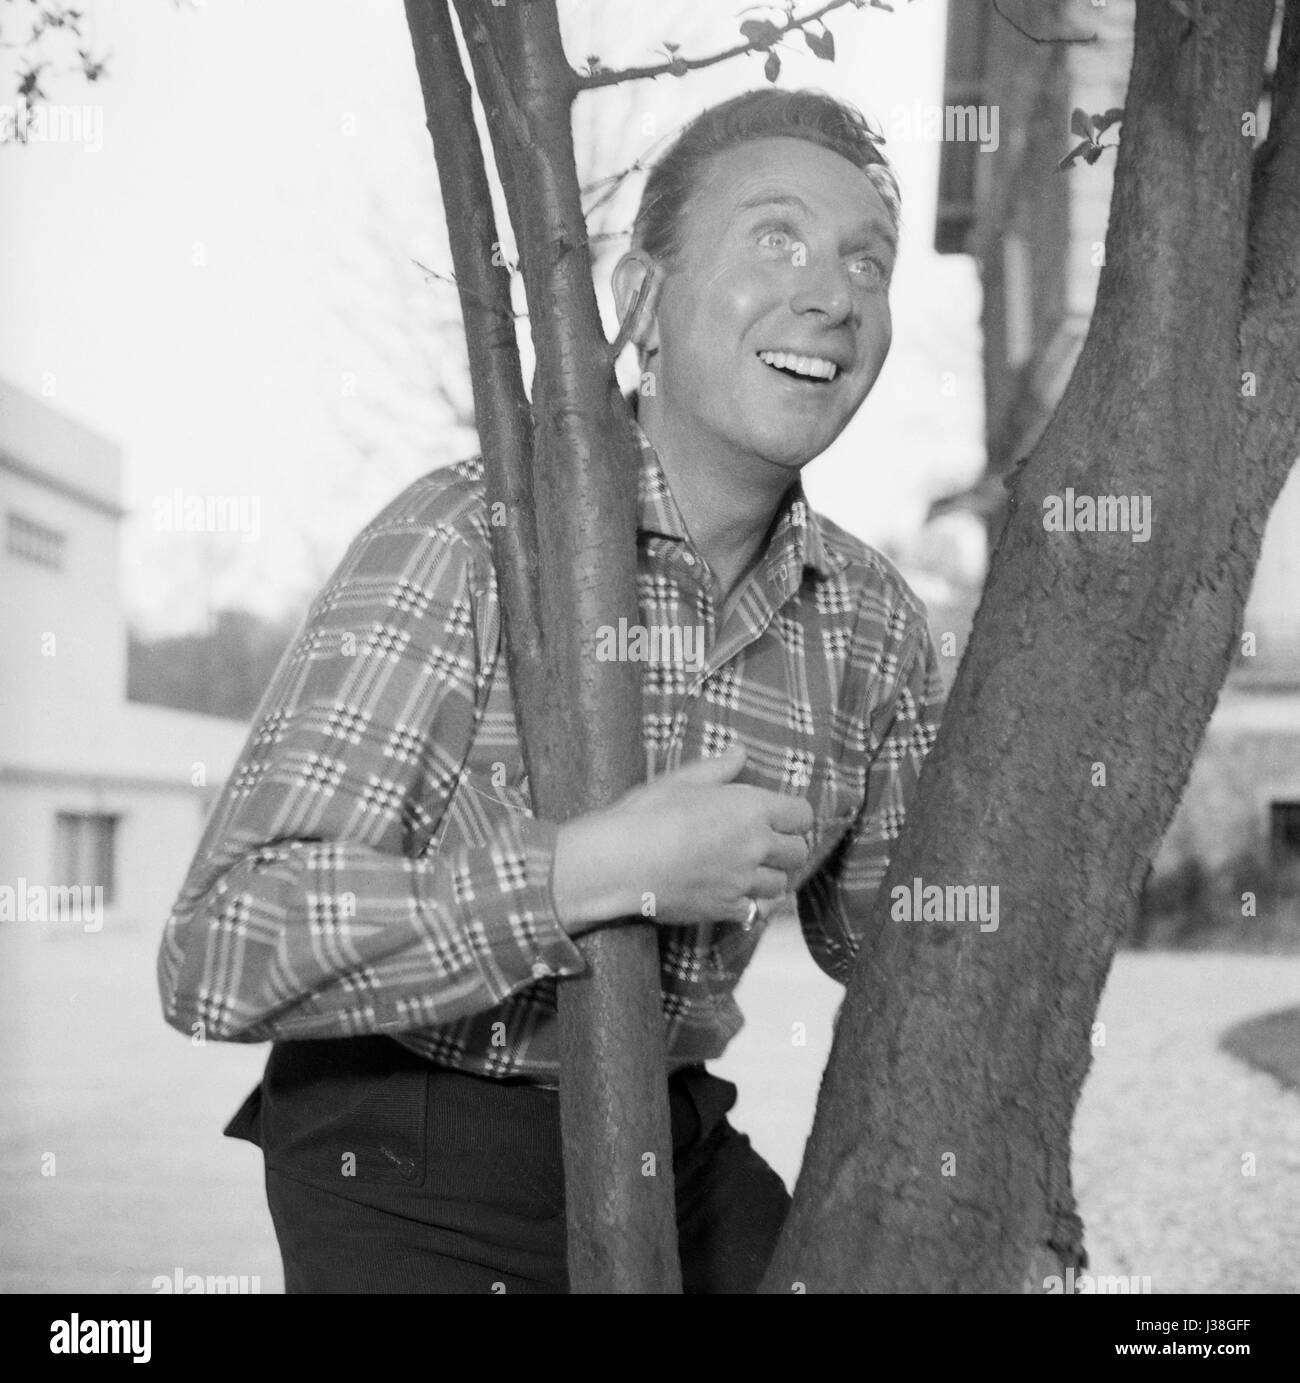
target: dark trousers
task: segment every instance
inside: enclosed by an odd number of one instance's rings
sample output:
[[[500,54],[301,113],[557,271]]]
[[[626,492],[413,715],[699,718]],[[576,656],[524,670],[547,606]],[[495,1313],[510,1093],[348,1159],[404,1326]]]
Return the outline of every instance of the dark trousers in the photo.
[[[265,1156],[267,1197],[284,1264],[287,1293],[562,1293],[568,1290],[558,1093],[521,1080],[500,1081],[434,1066],[385,1037],[274,1044],[263,1080],[225,1131],[260,1144]],[[696,1065],[669,1080],[677,1222],[685,1293],[752,1293],[763,1274],[790,1202],[784,1183],[724,1117],[736,1100],[736,1087]]]

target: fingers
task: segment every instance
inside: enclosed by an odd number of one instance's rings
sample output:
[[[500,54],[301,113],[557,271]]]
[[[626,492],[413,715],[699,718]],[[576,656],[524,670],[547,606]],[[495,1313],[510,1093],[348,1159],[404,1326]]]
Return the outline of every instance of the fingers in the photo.
[[[809,844],[803,835],[784,834],[773,832],[771,836],[771,843],[763,863],[771,868],[783,871],[788,875],[796,872],[803,867],[809,857]]]
[[[786,895],[789,882],[783,873],[767,869],[759,869],[751,893],[741,898],[734,910],[733,921],[751,926],[758,921],[767,919]]]
[[[767,793],[770,825],[778,832],[799,836],[806,834],[814,828],[815,815],[810,802],[803,797],[780,793]]]
[[[764,865],[755,870],[754,881],[749,895],[755,898],[776,900],[784,897],[790,886],[789,878],[783,870],[771,868]]]
[[[695,760],[673,771],[672,776],[676,782],[700,785],[730,783],[745,765],[747,752],[742,744],[733,744],[720,755]]]
[[[771,905],[762,903],[747,896],[741,899],[735,908],[734,915],[728,920],[747,926],[751,925],[763,916],[763,907]],[[753,915],[751,919],[751,900],[753,904]]]

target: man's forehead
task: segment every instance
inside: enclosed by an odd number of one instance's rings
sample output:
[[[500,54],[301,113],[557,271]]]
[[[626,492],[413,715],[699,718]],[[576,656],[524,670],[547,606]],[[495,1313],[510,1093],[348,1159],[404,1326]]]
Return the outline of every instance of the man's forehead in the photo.
[[[810,216],[830,212],[893,241],[892,225],[884,199],[864,171],[839,154],[811,141],[782,137],[750,141],[716,155],[701,189],[713,210],[728,222],[759,206],[778,206]]]

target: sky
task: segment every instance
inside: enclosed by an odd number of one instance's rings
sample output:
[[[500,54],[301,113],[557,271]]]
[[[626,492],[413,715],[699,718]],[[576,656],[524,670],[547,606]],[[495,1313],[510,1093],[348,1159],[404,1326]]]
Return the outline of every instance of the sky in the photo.
[[[466,399],[455,289],[417,266],[450,275],[443,211],[401,4],[367,0],[86,0],[88,48],[109,58],[106,78],[92,87],[66,70],[45,81],[50,102],[92,106],[84,139],[0,146],[0,195],[7,210],[0,233],[0,375],[121,445],[125,460],[122,582],[129,618],[146,635],[198,627],[216,606],[241,605],[271,617],[302,606],[363,523],[414,477],[475,450],[474,436],[454,420]],[[837,444],[804,472],[811,503],[866,540],[906,560],[916,549],[928,504],[973,482],[983,465],[978,281],[973,260],[932,250],[939,147],[917,114],[942,102],[944,0],[900,0],[896,12],[847,7],[826,17],[836,39],[836,62],[819,61],[797,40],[782,48],[781,86],[820,86],[858,104],[883,134],[903,190],[903,235],[892,295],[894,347],[873,393]],[[613,172],[662,147],[674,129],[709,104],[764,83],[760,59],[748,56],[693,74],[583,95],[574,111],[580,172]],[[723,1],[560,0],[562,35],[575,66],[595,52],[608,67],[649,61],[666,38],[694,57],[731,45],[740,19],[773,12]],[[607,280],[641,187],[634,175],[600,217],[607,234],[594,272],[609,334],[615,331]],[[216,495],[239,500],[239,532],[184,532],[182,515]]]

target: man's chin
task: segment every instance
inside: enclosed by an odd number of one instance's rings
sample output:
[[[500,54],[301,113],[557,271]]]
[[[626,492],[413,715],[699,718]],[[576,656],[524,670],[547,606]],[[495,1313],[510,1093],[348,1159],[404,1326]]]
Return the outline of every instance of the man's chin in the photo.
[[[787,426],[773,430],[761,437],[755,449],[765,460],[786,469],[796,470],[801,469],[829,448],[841,431],[842,426],[833,431],[807,428],[796,431]]]
[[[810,451],[806,446],[796,449],[774,449],[760,450],[758,453],[768,464],[792,473],[800,471],[825,450],[824,446],[816,451]]]

